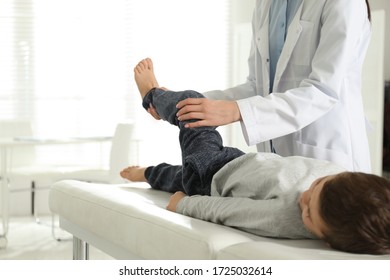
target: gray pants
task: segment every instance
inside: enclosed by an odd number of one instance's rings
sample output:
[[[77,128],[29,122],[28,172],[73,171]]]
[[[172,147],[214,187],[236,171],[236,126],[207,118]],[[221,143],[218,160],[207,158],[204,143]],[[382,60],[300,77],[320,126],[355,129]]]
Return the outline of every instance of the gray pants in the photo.
[[[222,146],[222,139],[215,127],[185,128],[184,125],[195,120],[185,121],[179,121],[176,116],[177,110],[176,105],[178,102],[187,98],[202,98],[203,95],[194,91],[184,91],[176,92],[153,88],[145,97],[143,101],[144,108],[147,109],[152,104],[162,119],[178,127],[180,131],[179,135],[182,157],[182,165],[172,165],[165,163],[148,167],[145,172],[145,177],[152,188],[171,192],[182,191],[188,195],[210,195],[211,183],[213,177],[225,164],[245,153],[235,148]]]

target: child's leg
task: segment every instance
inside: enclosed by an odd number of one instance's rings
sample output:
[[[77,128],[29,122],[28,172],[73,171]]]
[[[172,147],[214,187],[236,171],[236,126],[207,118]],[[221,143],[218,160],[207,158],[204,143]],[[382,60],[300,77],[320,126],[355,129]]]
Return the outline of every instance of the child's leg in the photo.
[[[145,82],[136,77],[137,84],[143,97],[143,106],[147,109],[152,103],[161,118],[179,127],[180,131],[179,137],[182,153],[182,185],[185,193],[189,195],[200,194],[209,195],[212,177],[223,166],[230,161],[244,154],[243,152],[235,148],[223,147],[222,143],[222,139],[218,131],[213,127],[205,127],[188,129],[183,126],[189,121],[182,122],[177,119],[176,114],[178,110],[175,105],[181,100],[188,98],[200,98],[204,97],[200,93],[193,91],[189,91],[175,92],[154,88],[145,93],[147,85],[158,84],[150,81],[155,80],[152,65],[139,72],[144,76],[149,76]],[[159,173],[159,167],[151,167],[154,173]],[[145,176],[149,182],[149,178]],[[177,181],[179,177],[175,177]],[[153,74],[151,79],[150,75]]]
[[[201,94],[194,91],[187,91],[177,92],[167,91],[156,88],[150,91],[145,97],[143,102],[146,108],[149,108],[149,104],[153,105],[161,118],[180,128],[179,138],[182,154],[182,183],[183,191],[189,195],[199,194],[206,195],[210,194],[211,181],[214,174],[227,163],[245,153],[237,149],[223,146],[221,137],[218,131],[213,127],[204,127],[188,129],[183,126],[188,122],[177,121],[176,112],[177,114],[176,104],[181,100],[188,98],[203,98]],[[149,183],[154,184],[150,182],[151,177],[146,177]],[[177,184],[178,182],[178,177],[174,177]],[[154,170],[155,174],[161,171]]]
[[[146,168],[145,173],[145,177],[150,185],[155,189],[163,190],[164,191],[173,193],[179,191],[186,192],[183,188],[182,181],[183,176],[182,175],[182,165],[170,165],[166,163],[162,163],[158,165]]]
[[[120,173],[121,177],[122,177],[133,182],[148,182],[153,188],[173,193],[179,191],[185,192],[182,186],[182,165],[170,165],[166,163],[163,163],[156,166],[143,167],[135,166],[130,166],[123,169]]]

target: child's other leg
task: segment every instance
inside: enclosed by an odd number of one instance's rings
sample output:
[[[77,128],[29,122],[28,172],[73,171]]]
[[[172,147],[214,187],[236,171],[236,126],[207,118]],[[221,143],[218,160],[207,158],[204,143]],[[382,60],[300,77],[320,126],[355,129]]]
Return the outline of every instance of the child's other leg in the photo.
[[[155,166],[151,166],[145,169],[145,178],[147,178],[148,183],[153,187],[151,188],[157,189],[168,192],[173,193],[180,191],[184,192],[182,181],[183,176],[182,175],[182,165],[171,165],[166,163],[162,163]]]
[[[156,166],[143,167],[135,166],[130,166],[124,169],[120,173],[121,177],[126,179],[132,182],[146,182],[150,184],[152,188],[164,191],[173,193],[179,191],[184,191],[182,184],[182,165],[170,165],[166,163],[163,163]]]
[[[184,128],[184,123],[180,130],[179,139],[182,151],[183,175],[183,187],[186,194],[191,195],[199,194],[204,195],[210,195],[212,178],[219,170],[229,162],[243,155],[244,153],[238,149],[230,147],[224,147],[222,139],[218,131],[214,128],[210,127],[190,128]]]
[[[145,172],[146,168],[144,167],[134,166],[130,166],[126,168],[125,168],[120,172],[120,176],[123,178],[124,178],[133,182],[147,182],[146,178],[145,177]]]
[[[200,98],[204,97],[200,93],[193,91],[172,92],[157,88],[150,88],[153,85],[158,85],[154,76],[152,65],[147,65],[152,62],[148,59],[139,70],[134,74],[143,100],[143,105],[146,110],[152,104],[161,118],[180,128],[180,133],[179,137],[182,153],[182,161],[183,165],[182,176],[182,185],[185,193],[189,195],[199,194],[206,195],[210,195],[211,182],[213,175],[228,162],[244,154],[243,152],[235,148],[223,147],[222,139],[218,131],[213,127],[204,127],[188,129],[183,126],[190,121],[179,121],[176,116],[177,110],[176,105],[178,102],[187,98]],[[145,92],[149,88],[149,92]],[[148,74],[142,73],[147,72]]]
[[[176,104],[181,100],[188,98],[203,98],[203,95],[194,91],[185,91],[177,92],[167,91],[156,88],[150,91],[145,97],[144,102],[145,108],[149,107],[148,101],[153,105],[161,118],[179,127],[180,131],[179,136],[179,140],[181,148],[183,169],[182,172],[182,184],[184,191],[187,195],[193,195],[197,194],[204,195],[210,195],[212,178],[223,166],[232,160],[244,154],[243,152],[235,148],[228,147],[224,147],[222,139],[215,127],[185,128],[185,124],[195,120],[185,121],[179,121],[176,116],[177,111]]]

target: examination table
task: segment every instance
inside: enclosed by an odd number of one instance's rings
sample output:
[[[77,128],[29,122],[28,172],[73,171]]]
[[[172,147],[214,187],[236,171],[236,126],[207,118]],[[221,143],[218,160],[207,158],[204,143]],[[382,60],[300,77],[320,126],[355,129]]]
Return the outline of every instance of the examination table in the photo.
[[[151,189],[147,183],[130,183],[114,185],[90,183],[71,180],[64,180],[56,183],[51,187],[49,199],[50,210],[60,218],[60,227],[73,235],[73,259],[88,259],[88,245],[93,246],[117,259],[199,259],[203,260],[212,259],[265,259],[269,260],[288,259],[385,259],[390,260],[390,255],[380,256],[351,254],[337,251],[327,247],[324,242],[317,240],[286,240],[262,237],[254,235],[232,228],[196,219],[172,212],[165,209],[170,197],[169,193]]]

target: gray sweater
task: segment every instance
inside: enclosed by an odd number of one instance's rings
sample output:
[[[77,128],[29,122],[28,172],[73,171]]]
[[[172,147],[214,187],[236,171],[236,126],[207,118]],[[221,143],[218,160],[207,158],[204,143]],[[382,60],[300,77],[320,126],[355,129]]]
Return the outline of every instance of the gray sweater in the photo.
[[[192,217],[240,229],[261,236],[296,239],[317,238],[305,229],[301,217],[301,212],[298,201],[301,193],[310,187],[314,180],[321,177],[346,171],[344,169],[330,162],[296,156],[292,157],[281,157],[275,154],[265,153],[249,153],[234,160],[226,165],[214,175],[211,188],[211,196],[201,196],[197,195],[183,198],[177,206],[177,212]]]

